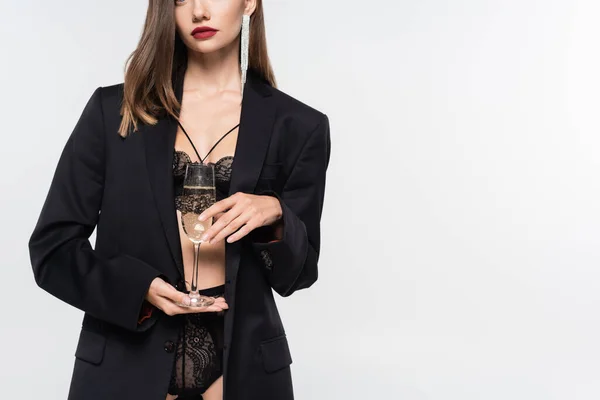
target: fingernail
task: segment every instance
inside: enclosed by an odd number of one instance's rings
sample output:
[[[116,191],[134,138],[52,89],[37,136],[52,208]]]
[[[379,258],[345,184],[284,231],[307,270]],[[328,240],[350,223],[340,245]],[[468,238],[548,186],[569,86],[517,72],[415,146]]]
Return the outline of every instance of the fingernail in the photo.
[[[204,214],[200,214],[198,218],[199,221],[204,221],[205,217]]]
[[[209,235],[205,234],[201,237],[201,240],[206,242],[208,240],[208,236]]]

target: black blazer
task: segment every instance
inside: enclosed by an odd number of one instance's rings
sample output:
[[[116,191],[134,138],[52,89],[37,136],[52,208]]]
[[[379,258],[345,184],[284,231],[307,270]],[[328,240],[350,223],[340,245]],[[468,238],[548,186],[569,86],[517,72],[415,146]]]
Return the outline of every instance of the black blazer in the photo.
[[[177,125],[175,119],[164,116],[154,126],[142,125],[139,131],[124,139],[117,134],[121,118],[119,113],[123,83],[95,89],[63,150],[40,215],[29,242],[30,256],[36,283],[47,292],[84,312],[69,394],[69,400],[164,400],[168,388],[181,316],[168,316],[157,309],[143,324],[138,322],[145,295],[153,279],[159,276],[181,289],[183,265],[174,200],[172,161]],[[270,228],[262,227],[235,243],[226,243],[226,275],[225,296],[230,308],[225,313],[224,400],[292,400],[293,394],[290,365],[292,360],[284,328],[274,301],[273,290],[284,297],[316,282],[320,243],[320,220],[323,205],[326,171],[331,153],[328,116],[271,87],[250,70],[243,97],[240,126],[232,169],[230,193],[243,192],[276,196],[282,203],[284,228],[283,241],[268,243]],[[183,81],[182,77],[174,85],[176,96],[182,99]],[[88,239],[97,226],[96,244],[93,249]]]

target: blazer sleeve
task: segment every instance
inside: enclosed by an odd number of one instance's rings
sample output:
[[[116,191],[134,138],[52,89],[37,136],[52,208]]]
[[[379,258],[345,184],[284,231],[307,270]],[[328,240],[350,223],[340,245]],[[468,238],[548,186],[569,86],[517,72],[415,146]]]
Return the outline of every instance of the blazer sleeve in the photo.
[[[119,255],[108,258],[102,257],[92,248],[88,239],[99,220],[105,178],[105,138],[101,94],[101,86],[94,91],[85,107],[61,154],[48,192],[36,225],[29,241],[29,252],[35,280],[38,286],[59,299],[99,319],[132,331],[144,331],[153,325],[157,313],[146,319],[142,308],[147,291],[153,279],[162,274],[150,265],[136,258],[126,255]]]
[[[252,237],[253,250],[261,259],[272,288],[283,297],[287,297],[297,290],[310,287],[318,278],[318,262],[320,247],[320,221],[323,207],[327,168],[330,157],[330,133],[328,116],[324,115],[316,128],[310,133],[290,174],[280,195],[274,191],[263,191],[256,194],[275,196],[280,202],[283,213],[280,221],[283,225],[282,236],[280,240],[275,239],[273,227],[261,227]]]

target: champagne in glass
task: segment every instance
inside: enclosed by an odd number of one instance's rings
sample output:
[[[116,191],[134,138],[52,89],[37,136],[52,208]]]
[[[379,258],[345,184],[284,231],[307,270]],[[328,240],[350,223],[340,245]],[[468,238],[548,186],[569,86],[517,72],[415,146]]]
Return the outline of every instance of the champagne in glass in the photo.
[[[200,242],[202,243],[201,236],[209,229],[212,224],[212,217],[204,221],[199,221],[198,218],[201,213],[215,203],[216,199],[214,172],[214,167],[212,164],[192,163],[187,165],[183,186],[181,219],[184,231],[188,237],[194,244],[194,261],[192,277],[191,290],[189,294],[190,300],[190,307],[204,307],[209,306],[214,303],[214,299],[210,297],[200,295],[198,291],[198,263]]]

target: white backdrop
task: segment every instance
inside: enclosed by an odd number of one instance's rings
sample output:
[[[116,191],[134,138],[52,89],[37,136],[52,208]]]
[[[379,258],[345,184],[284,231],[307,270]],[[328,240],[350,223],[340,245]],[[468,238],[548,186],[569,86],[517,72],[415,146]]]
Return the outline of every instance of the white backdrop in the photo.
[[[600,398],[600,271],[599,153],[600,59],[598,48],[600,3],[593,0],[425,0],[413,1],[265,0],[269,49],[281,90],[329,114],[332,132],[332,153],[322,226],[323,241],[319,281],[311,288],[278,301],[291,346],[296,397],[301,400],[366,399],[435,400],[595,400]],[[2,1],[0,6],[1,98],[4,145],[0,147],[2,279],[0,283],[2,355],[0,359],[2,398],[65,400],[82,313],[46,294],[34,284],[26,244],[38,215],[60,152],[94,88],[121,82],[125,57],[133,50],[141,30],[147,2],[142,0],[87,2],[30,0],[26,2]]]

